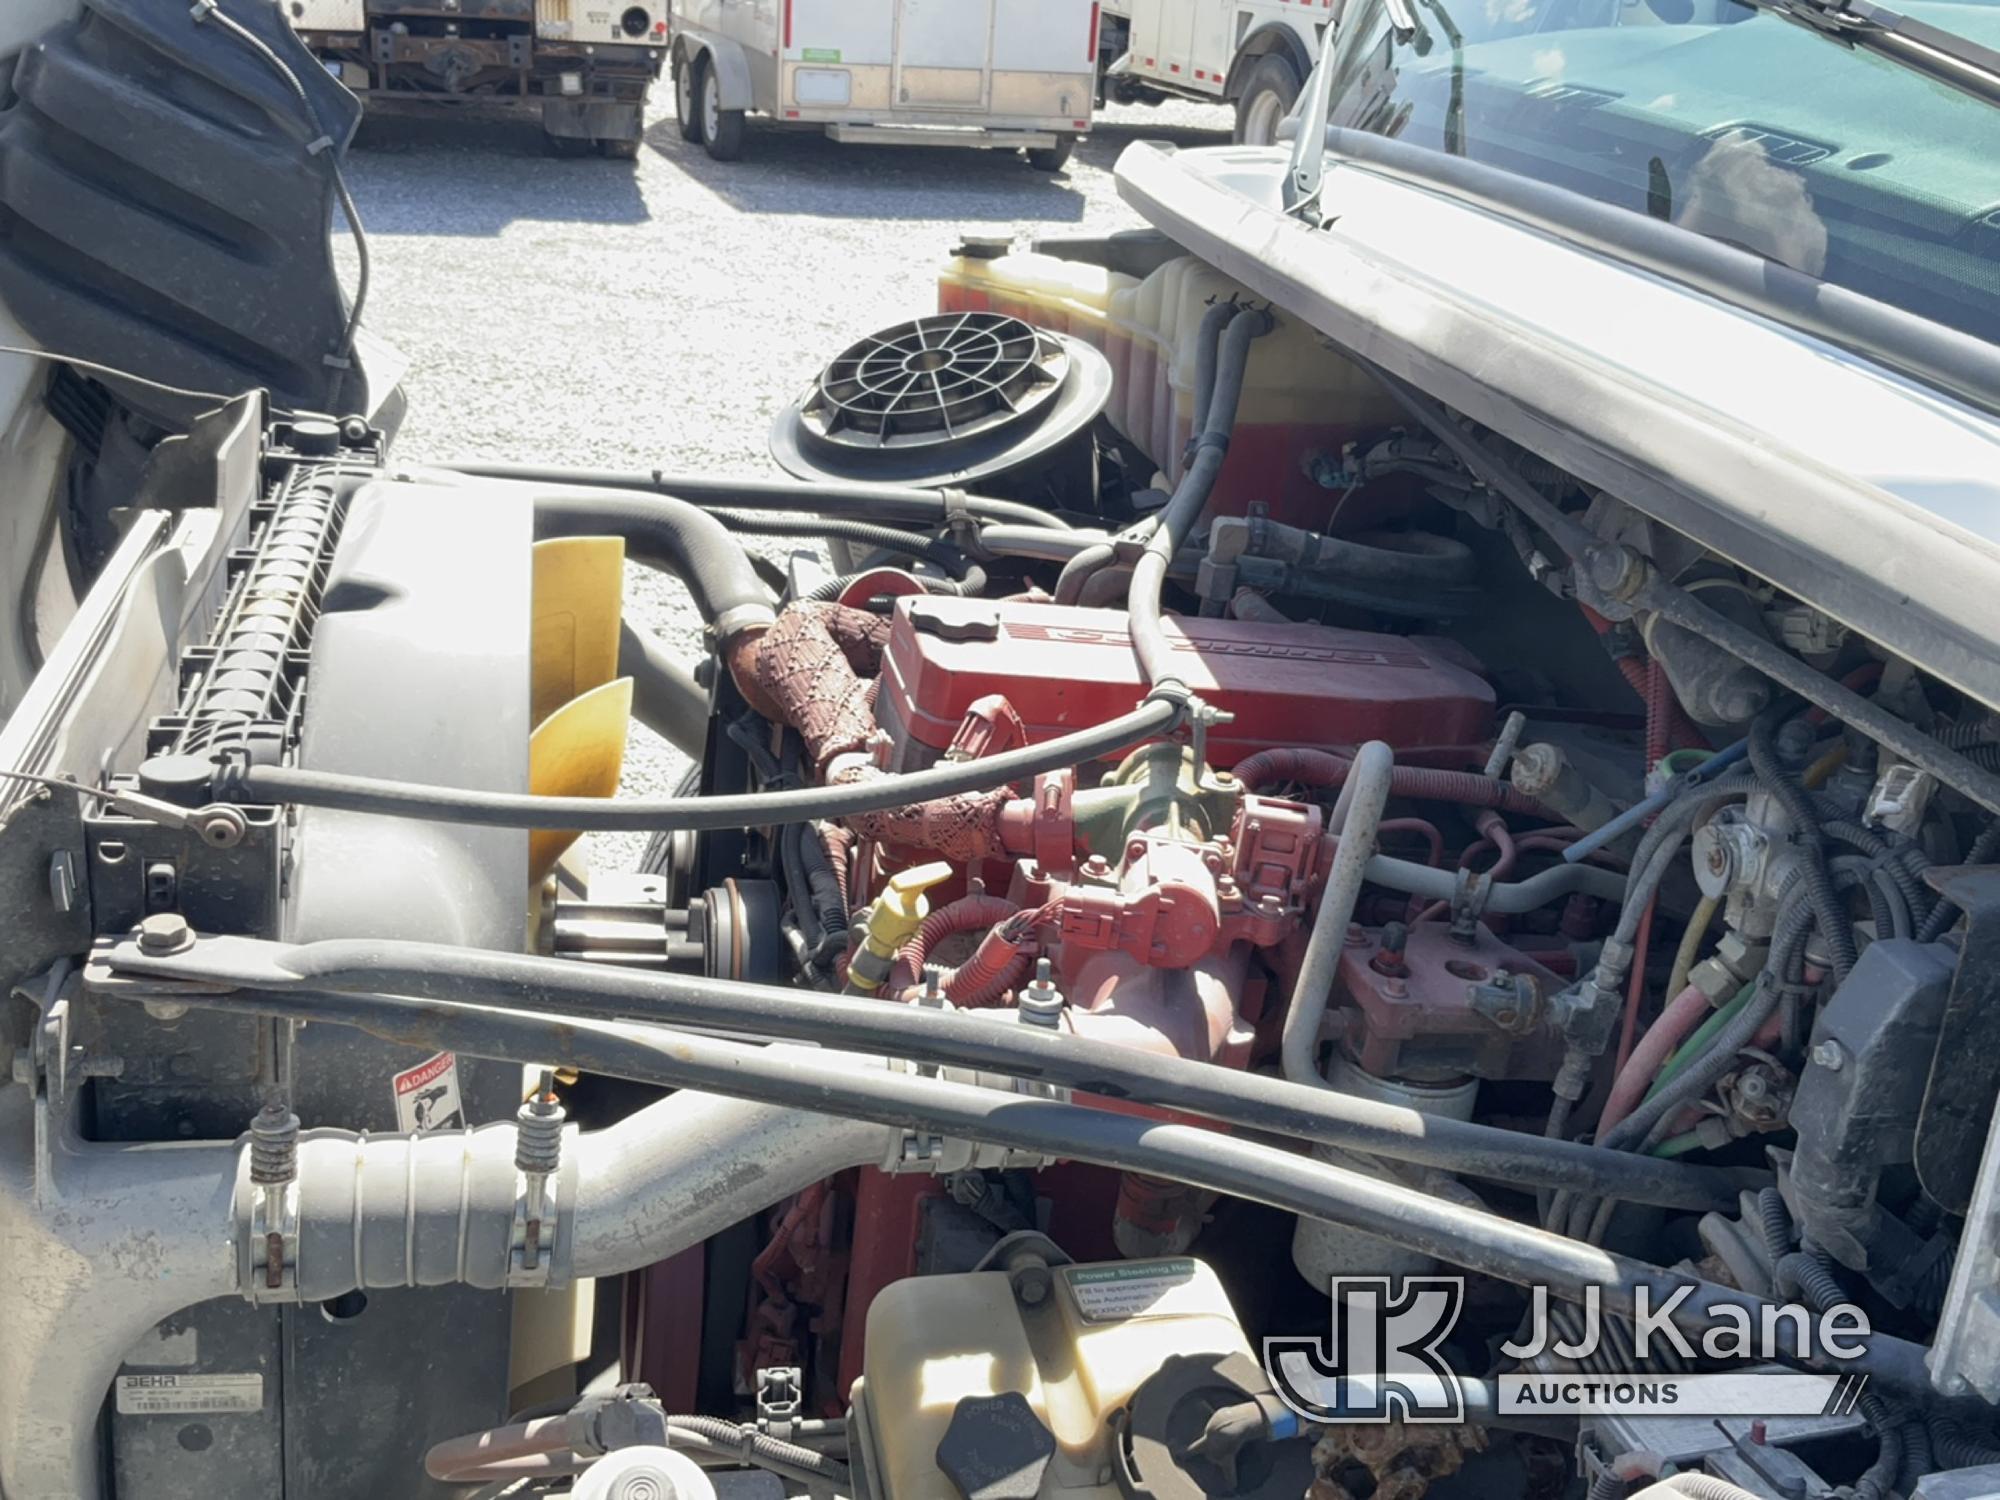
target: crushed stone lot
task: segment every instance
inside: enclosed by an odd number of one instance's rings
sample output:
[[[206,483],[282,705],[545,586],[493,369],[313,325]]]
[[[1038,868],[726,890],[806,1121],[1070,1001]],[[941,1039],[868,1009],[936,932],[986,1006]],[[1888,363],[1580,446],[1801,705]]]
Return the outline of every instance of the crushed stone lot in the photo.
[[[408,357],[408,411],[398,455],[412,463],[470,457],[600,468],[769,473],[768,424],[831,356],[862,335],[935,309],[937,270],[960,231],[1107,232],[1141,223],[1119,198],[1111,170],[1121,150],[1139,138],[1203,146],[1227,141],[1228,111],[1195,104],[1109,109],[1062,174],[1036,172],[1016,153],[836,145],[817,134],[752,123],[743,160],[720,164],[680,138],[663,84],[637,162],[556,159],[545,148],[536,117],[478,107],[392,110],[369,116],[350,156],[350,181],[375,251],[368,326]],[[700,621],[673,580],[633,569],[627,583],[627,615],[690,658],[700,652]],[[678,753],[635,725],[624,779],[628,796],[668,796],[686,769]],[[631,867],[645,839],[627,835],[598,839],[594,857],[602,868]],[[808,543],[762,537],[753,543],[780,557]],[[336,243],[351,284],[351,246]]]

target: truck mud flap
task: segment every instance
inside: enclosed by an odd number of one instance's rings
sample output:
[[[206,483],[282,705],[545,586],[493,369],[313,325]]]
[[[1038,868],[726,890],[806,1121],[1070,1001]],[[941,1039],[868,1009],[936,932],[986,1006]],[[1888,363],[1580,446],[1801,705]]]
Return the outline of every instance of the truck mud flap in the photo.
[[[19,59],[14,81],[17,104],[0,119],[0,298],[32,337],[54,352],[107,363],[171,385],[233,393],[262,386],[284,405],[345,413],[368,410],[363,372],[334,365],[348,314],[328,242],[334,198],[328,164],[313,148],[344,152],[360,119],[360,106],[308,53],[274,6],[250,0],[224,0],[225,12],[264,40],[289,64],[311,99],[312,118],[277,71],[223,27],[194,19],[185,0],[88,0],[80,20],[55,28]],[[123,393],[140,408],[185,417],[184,409],[136,387]]]

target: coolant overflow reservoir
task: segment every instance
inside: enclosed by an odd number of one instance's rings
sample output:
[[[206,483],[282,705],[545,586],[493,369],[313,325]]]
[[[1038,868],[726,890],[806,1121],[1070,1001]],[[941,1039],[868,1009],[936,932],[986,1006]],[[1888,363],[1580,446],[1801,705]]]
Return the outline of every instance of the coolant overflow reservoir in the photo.
[[[1295,1439],[1296,1421],[1279,1404],[1213,1271],[1200,1260],[1172,1259],[990,1271],[905,1279],[884,1290],[869,1308],[863,1375],[853,1389],[857,1454],[882,1500],[1053,1500],[1057,1497],[1126,1497],[1130,1500],[1196,1500],[1202,1496],[1297,1498],[1311,1482],[1309,1442]],[[1254,1404],[1262,1413],[1257,1437],[1218,1454],[1203,1433],[1230,1425],[1215,1415]]]

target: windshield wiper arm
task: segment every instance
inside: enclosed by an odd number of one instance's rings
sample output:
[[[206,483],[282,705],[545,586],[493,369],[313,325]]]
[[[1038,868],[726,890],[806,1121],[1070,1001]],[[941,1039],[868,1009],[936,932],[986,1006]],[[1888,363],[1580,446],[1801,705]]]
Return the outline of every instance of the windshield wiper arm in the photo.
[[[1990,105],[2000,106],[2000,51],[1868,0],[1741,0],[1752,8],[1767,11],[1826,37],[1880,57]]]
[[[1330,31],[1300,99],[1297,128],[1282,189],[1283,213],[1297,216],[1317,203],[1322,188],[1327,127],[1331,113],[1335,49]],[[1408,44],[1422,29],[1408,0],[1384,0],[1384,7],[1397,40]]]

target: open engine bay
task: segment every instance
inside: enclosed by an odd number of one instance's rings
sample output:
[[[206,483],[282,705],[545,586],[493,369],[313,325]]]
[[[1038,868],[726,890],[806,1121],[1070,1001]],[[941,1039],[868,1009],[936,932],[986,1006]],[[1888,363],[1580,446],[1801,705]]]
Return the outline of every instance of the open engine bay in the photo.
[[[840,353],[772,428],[785,479],[400,464],[370,422],[231,403],[156,452],[90,596],[0,736],[6,1084],[0,1087],[0,1488],[8,1497],[362,1495],[1038,1497],[1617,1495],[1681,1474],[1684,1494],[1939,1496],[1941,1473],[2000,1463],[1995,1004],[2000,915],[2000,721],[1992,706],[1612,494],[1491,433],[1153,235],[1129,268],[970,244],[945,268],[939,308]],[[1700,1336],[1779,1306],[1861,1309],[1872,1332],[1850,1356],[1787,1338],[1760,1364],[1867,1377],[1848,1405],[1782,1422],[1503,1412],[1501,1376],[1676,1376],[1745,1363]],[[1460,1379],[1460,1421],[1365,1424],[1273,1372],[1265,1343],[1325,1339],[1336,1277],[1466,1277],[1442,1356]],[[619,616],[626,560],[674,575],[701,608],[711,654],[685,663]],[[633,719],[694,758],[682,796],[614,796]],[[1564,1339],[1606,1314],[1593,1349],[1510,1356],[1534,1287],[1551,1293]],[[592,868],[584,834],[650,833],[640,868]],[[1666,1304],[1697,1352],[1634,1343],[1634,1311]],[[779,569],[743,545],[752,532],[825,542]]]

